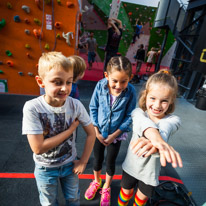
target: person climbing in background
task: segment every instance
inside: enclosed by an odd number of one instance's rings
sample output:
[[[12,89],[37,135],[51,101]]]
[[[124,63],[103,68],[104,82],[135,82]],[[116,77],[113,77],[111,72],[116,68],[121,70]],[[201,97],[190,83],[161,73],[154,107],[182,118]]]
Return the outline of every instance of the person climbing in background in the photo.
[[[138,20],[140,19],[136,19],[136,23],[135,26],[136,24],[135,28],[135,32],[133,36],[132,43],[133,45],[135,43],[136,39],[137,36],[139,40],[140,36],[141,30],[143,27],[143,25],[141,21]]]
[[[132,112],[133,128],[133,132],[131,141],[127,151],[126,157],[122,165],[123,171],[120,193],[118,199],[118,205],[123,206],[128,204],[134,193],[134,189],[137,185],[137,190],[134,199],[134,206],[145,206],[148,198],[152,196],[154,189],[159,183],[158,177],[159,177],[161,166],[166,166],[166,162],[170,162],[175,169],[178,166],[182,167],[182,160],[178,152],[174,150],[174,148],[167,143],[169,139],[176,132],[180,126],[180,118],[177,116],[172,114],[175,108],[175,102],[178,90],[178,85],[175,77],[170,74],[169,71],[163,70],[150,76],[146,84],[141,91],[139,99],[139,108],[137,108]],[[153,144],[149,146],[141,149],[135,146],[140,137],[144,137]]]
[[[144,62],[145,56],[145,51],[144,46],[145,45],[141,44],[137,47],[139,47],[137,50],[136,55],[134,57],[136,60],[136,72],[132,80],[131,79],[131,83],[138,83],[140,79],[139,75],[137,74],[139,73],[143,62]]]
[[[98,82],[93,93],[89,107],[90,109],[90,116],[92,120],[96,133],[96,138],[95,145],[93,150],[94,154],[94,165],[93,170],[95,179],[91,182],[88,188],[85,193],[85,199],[91,200],[95,197],[96,193],[102,186],[102,181],[101,177],[102,165],[105,159],[106,165],[106,179],[102,189],[101,190],[101,195],[100,206],[110,206],[111,190],[111,185],[113,177],[115,173],[115,162],[119,152],[122,140],[126,140],[128,136],[127,133],[131,130],[130,126],[131,122],[131,112],[135,109],[136,105],[136,92],[134,87],[129,82],[132,77],[132,65],[130,61],[125,57],[121,56],[116,57],[112,57],[108,63],[107,67],[107,71],[105,73],[105,78]],[[107,149],[107,153],[106,160],[104,156],[105,149]]]
[[[155,72],[158,72],[159,70],[158,66],[157,68],[158,64],[157,66],[159,58],[161,53],[161,49],[158,49],[155,56]]]
[[[95,38],[94,37],[94,32],[90,32],[90,37],[87,39],[86,43],[87,41],[86,47],[88,56],[88,60],[89,68],[87,69],[91,70],[92,68],[92,64],[94,63],[96,55],[97,43]]]
[[[118,56],[118,51],[119,45],[122,35],[122,24],[121,20],[114,18],[109,18],[108,21],[108,37],[106,46],[105,51],[106,52],[105,55],[104,72],[106,71],[107,65],[110,59],[115,56]]]
[[[83,78],[84,74],[85,74],[86,66],[85,60],[81,57],[76,55],[71,55],[73,56],[69,56],[68,58],[72,64],[73,68],[73,79],[72,88],[71,92],[69,96],[74,97],[72,98],[80,99],[79,96],[79,92],[78,88],[77,81]]]
[[[146,68],[146,72],[150,72],[152,66],[154,61],[155,55],[156,57],[156,52],[154,47],[150,48],[152,49],[147,53],[148,60],[147,58]]]

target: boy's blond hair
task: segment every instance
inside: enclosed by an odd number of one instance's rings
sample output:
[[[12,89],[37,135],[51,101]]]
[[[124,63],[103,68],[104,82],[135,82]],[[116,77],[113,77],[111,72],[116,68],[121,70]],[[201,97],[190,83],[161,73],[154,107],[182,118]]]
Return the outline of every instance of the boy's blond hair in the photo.
[[[41,78],[44,78],[46,73],[52,69],[55,68],[61,68],[68,72],[68,71],[73,70],[73,67],[71,62],[60,52],[49,52],[47,53],[43,53],[39,60],[38,65],[38,73]]]
[[[75,82],[78,76],[81,76],[85,71],[87,66],[86,65],[85,61],[82,57],[75,55],[71,55],[73,56],[69,56],[68,58],[71,63],[72,63],[73,69],[73,81]]]

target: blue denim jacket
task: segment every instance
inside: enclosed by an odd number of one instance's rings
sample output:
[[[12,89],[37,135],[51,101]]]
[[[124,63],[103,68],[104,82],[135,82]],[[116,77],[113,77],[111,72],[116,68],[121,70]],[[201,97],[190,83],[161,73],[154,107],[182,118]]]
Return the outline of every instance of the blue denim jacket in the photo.
[[[123,132],[127,132],[131,131],[130,125],[132,122],[131,116],[131,112],[135,109],[136,105],[136,92],[134,87],[133,87],[129,82],[127,87],[120,95],[112,106],[111,108],[110,103],[110,95],[108,86],[108,82],[106,78],[104,78],[98,82],[93,93],[90,103],[89,107],[90,111],[90,115],[93,125],[97,127],[104,138],[107,138],[110,134],[114,133],[117,129],[119,129]]]

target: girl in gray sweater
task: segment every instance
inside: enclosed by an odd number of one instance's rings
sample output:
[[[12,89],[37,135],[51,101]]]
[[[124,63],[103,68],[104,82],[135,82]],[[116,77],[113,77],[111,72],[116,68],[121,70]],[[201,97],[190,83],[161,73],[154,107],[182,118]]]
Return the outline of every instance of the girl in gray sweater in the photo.
[[[145,205],[149,197],[151,197],[155,186],[159,184],[158,178],[161,166],[165,166],[167,161],[171,163],[173,167],[182,166],[182,161],[180,156],[167,142],[172,134],[174,134],[178,129],[180,125],[180,121],[179,117],[170,114],[174,111],[178,86],[175,77],[171,75],[168,71],[160,71],[160,72],[153,74],[148,80],[145,87],[140,94],[139,103],[139,108],[132,111],[133,129],[133,135],[128,149],[127,154],[122,166],[123,168],[123,172],[121,184],[121,190],[118,199],[118,206],[127,205],[129,201],[132,197],[134,192],[134,188],[137,184],[137,191],[135,195],[134,206],[140,206]],[[144,137],[150,141],[151,145],[150,149],[147,153],[149,142],[144,149],[137,150],[134,146],[134,142],[137,142],[140,137]]]

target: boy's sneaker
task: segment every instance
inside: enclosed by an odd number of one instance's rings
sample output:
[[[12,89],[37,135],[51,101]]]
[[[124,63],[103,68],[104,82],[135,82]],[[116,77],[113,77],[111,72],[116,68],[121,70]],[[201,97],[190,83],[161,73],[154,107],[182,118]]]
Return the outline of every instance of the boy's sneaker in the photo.
[[[91,182],[89,187],[86,191],[85,194],[85,199],[90,200],[91,200],[95,197],[97,190],[101,188],[102,184],[102,180],[100,177],[100,183],[99,183],[94,180]]]
[[[100,206],[110,206],[111,191],[111,188],[109,188],[103,189],[102,187],[102,190],[100,192],[101,195]]]

